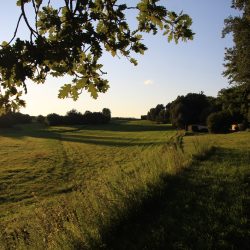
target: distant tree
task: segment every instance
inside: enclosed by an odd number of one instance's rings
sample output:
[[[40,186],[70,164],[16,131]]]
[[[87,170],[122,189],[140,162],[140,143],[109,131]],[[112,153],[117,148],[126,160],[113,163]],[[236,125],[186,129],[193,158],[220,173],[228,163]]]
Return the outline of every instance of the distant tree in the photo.
[[[111,113],[110,109],[106,108],[103,108],[102,113],[106,119],[107,121],[105,122],[109,122],[111,119]]]
[[[65,121],[64,116],[59,115],[55,113],[51,113],[53,114],[48,114],[46,118],[48,125],[53,126],[55,126],[65,124]]]
[[[8,128],[14,125],[13,120],[10,113],[8,113],[0,115],[0,128]]]
[[[91,114],[92,112],[88,110],[86,111],[85,111],[84,115]]]
[[[206,96],[207,101],[207,105],[203,108],[199,116],[199,121],[200,119],[201,123],[205,124],[207,120],[207,118],[211,113],[218,112],[222,110],[221,104],[218,102],[218,98],[210,96]]]
[[[31,123],[32,121],[32,117],[26,114],[23,114],[19,112],[9,112],[0,116],[0,127],[11,127],[16,124],[24,124]]]
[[[165,123],[166,121],[165,108],[163,104],[158,104],[155,108],[151,108],[148,113],[147,115],[147,119],[153,121],[155,121],[161,123]]]
[[[67,112],[65,117],[64,119],[66,124],[75,125],[79,124],[83,124],[85,123],[84,119],[84,115],[77,111],[78,110],[73,109]]]
[[[37,0],[17,0],[17,4],[20,8],[20,14],[12,41],[2,43],[0,51],[0,108],[7,110],[24,106],[25,102],[21,100],[22,88],[27,92],[26,82],[29,78],[36,83],[44,83],[48,75],[58,77],[69,75],[73,78],[72,83],[65,84],[59,91],[59,98],[72,97],[75,101],[84,90],[88,91],[93,98],[97,98],[98,94],[106,92],[109,87],[108,82],[103,76],[104,72],[100,60],[104,50],[108,52],[113,56],[123,56],[128,58],[130,62],[136,65],[136,60],[130,55],[136,53],[143,54],[147,48],[142,42],[144,33],[151,33],[155,34],[161,29],[169,41],[173,40],[176,42],[193,38],[193,34],[190,28],[192,21],[188,15],[182,13],[178,14],[158,4],[159,0],[136,0],[132,1],[102,0],[67,0],[63,1]],[[30,32],[28,39],[16,38],[21,20],[25,24]],[[129,25],[127,15],[131,9],[135,13],[133,25]],[[26,9],[35,12],[27,14]],[[128,7],[127,3],[134,4]]]
[[[226,48],[225,59],[225,70],[222,74],[229,79],[230,83],[239,86],[242,94],[241,98],[244,110],[243,114],[245,115],[245,119],[248,119],[250,122],[250,109],[249,105],[250,99],[250,39],[250,0],[232,0],[232,8],[238,10],[242,13],[234,17],[231,16],[225,20],[225,26],[223,32],[223,38],[228,34],[232,34],[233,36],[234,46],[231,48]]]
[[[74,109],[73,109],[69,111],[68,111],[65,116],[62,116],[54,113],[47,116],[46,119],[49,125],[53,126],[60,125],[71,125],[90,124],[101,124],[108,123],[110,120],[110,116],[107,116],[108,114],[111,115],[111,111],[108,109],[104,109],[106,115],[105,115],[101,112],[93,112],[87,111],[83,114]]]
[[[156,122],[161,123],[167,123],[167,114],[165,108],[161,109],[156,118]]]
[[[234,86],[229,88],[223,89],[218,92],[218,96],[217,101],[221,106],[221,109],[225,111],[229,111],[232,117],[234,123],[242,123],[245,118],[246,116],[247,118],[246,110],[244,107],[244,103],[243,99],[244,93],[242,93],[242,89],[241,86]]]
[[[102,114],[104,113],[98,112],[93,112],[91,115],[91,119],[89,123],[94,124],[101,124],[109,122],[107,121],[107,117]]]
[[[45,123],[46,118],[42,115],[38,115],[36,119],[37,122],[42,124]]]
[[[171,107],[171,121],[172,125],[178,128],[185,129],[187,128],[188,122],[188,110],[184,103],[184,102],[181,101],[182,97],[177,98],[177,101],[173,102],[173,103]]]
[[[147,119],[151,121],[154,121],[155,119],[155,108],[151,108],[148,112],[147,115]]]
[[[167,104],[165,108],[165,112],[166,110],[165,115],[166,119],[166,123],[170,123],[171,122],[170,119],[170,115],[172,114],[170,114],[172,102],[171,102]]]
[[[188,128],[186,127],[190,124],[200,123],[205,125],[207,117],[212,111],[212,104],[210,100],[207,96],[202,93],[196,94],[198,93],[189,93],[185,96],[181,96],[177,97],[177,99],[172,102],[170,108],[170,113],[171,121],[173,125],[179,128]]]

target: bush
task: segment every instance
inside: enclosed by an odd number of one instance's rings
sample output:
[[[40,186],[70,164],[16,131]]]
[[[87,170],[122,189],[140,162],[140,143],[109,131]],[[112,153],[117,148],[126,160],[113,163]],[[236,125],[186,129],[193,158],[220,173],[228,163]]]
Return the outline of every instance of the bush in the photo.
[[[213,113],[209,115],[207,119],[207,123],[208,129],[210,133],[228,133],[231,126],[232,121],[232,117],[229,112],[224,111],[220,111],[220,112]]]

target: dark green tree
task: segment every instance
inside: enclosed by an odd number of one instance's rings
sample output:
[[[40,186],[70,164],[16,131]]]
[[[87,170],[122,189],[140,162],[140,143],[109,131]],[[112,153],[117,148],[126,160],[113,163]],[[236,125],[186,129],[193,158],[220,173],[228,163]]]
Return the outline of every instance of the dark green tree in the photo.
[[[32,117],[27,114],[23,114],[19,112],[10,112],[0,115],[0,128],[3,127],[12,127],[13,125],[20,124],[24,124],[31,123],[32,121]]]
[[[173,102],[171,106],[171,113],[170,111],[171,117],[171,122],[173,126],[179,128],[183,129],[187,128],[188,112],[187,108],[182,100],[183,100],[184,97],[183,96],[181,97],[177,97],[176,101]]]
[[[245,117],[247,116],[245,107],[244,103],[242,99],[244,92],[242,93],[243,90],[241,86],[234,86],[225,89],[221,89],[218,93],[217,103],[220,105],[222,110],[230,112],[230,113],[232,117],[232,122],[237,123],[242,123]]]
[[[45,123],[46,117],[43,116],[43,115],[39,115],[36,117],[36,121],[39,123],[44,124]]]
[[[233,17],[231,16],[225,20],[225,27],[223,31],[223,38],[228,34],[232,34],[233,36],[234,46],[231,48],[226,48],[225,58],[225,70],[222,74],[229,79],[230,83],[239,86],[242,96],[241,96],[243,107],[246,110],[243,112],[245,115],[245,120],[249,114],[250,84],[250,0],[232,0],[232,8],[240,11],[240,15]]]
[[[225,133],[229,132],[230,127],[232,123],[232,117],[230,113],[231,112],[225,111],[218,111],[220,112],[216,112],[209,115],[207,119],[207,124],[209,132],[214,133]]]
[[[73,125],[78,124],[82,124],[83,122],[83,114],[82,114],[75,109],[73,109],[67,112],[65,117],[64,118],[64,123]]]
[[[36,83],[44,83],[48,75],[59,77],[69,74],[72,78],[72,82],[63,85],[59,92],[59,98],[72,97],[75,101],[84,90],[89,91],[93,98],[97,98],[98,93],[106,92],[109,87],[108,82],[103,76],[104,72],[100,60],[104,50],[115,56],[124,56],[132,63],[136,65],[136,60],[130,55],[136,53],[143,54],[147,48],[143,43],[143,33],[151,33],[155,35],[161,29],[169,41],[173,40],[177,43],[180,39],[184,40],[192,39],[193,34],[190,28],[192,21],[188,15],[182,13],[178,14],[168,10],[156,0],[119,1],[115,0],[62,0],[58,1],[42,0],[18,0],[17,4],[20,8],[20,14],[14,36],[10,41],[2,43],[0,51],[0,110],[15,110],[26,103],[21,99],[23,92],[27,92],[26,84],[27,78]],[[16,37],[21,19],[24,21],[30,32],[29,39],[25,40]],[[128,11],[134,11],[134,15],[137,25],[133,30],[127,20]],[[27,16],[27,5],[31,5],[34,12],[34,20],[31,21],[32,16]],[[126,2],[134,3],[130,7]]]
[[[102,113],[102,114],[110,120],[111,118],[111,113],[110,109],[106,108],[103,108]]]
[[[159,123],[166,123],[166,115],[165,108],[163,104],[158,104],[155,108],[151,108],[149,111],[147,115],[147,119],[153,121],[155,121]]]
[[[212,112],[212,105],[211,98],[206,96],[202,92],[198,94],[196,93],[189,93],[185,96],[178,96],[176,100],[171,103],[170,111],[171,121],[174,126],[180,128],[187,128],[188,125],[197,123],[204,124],[206,123],[207,116]]]

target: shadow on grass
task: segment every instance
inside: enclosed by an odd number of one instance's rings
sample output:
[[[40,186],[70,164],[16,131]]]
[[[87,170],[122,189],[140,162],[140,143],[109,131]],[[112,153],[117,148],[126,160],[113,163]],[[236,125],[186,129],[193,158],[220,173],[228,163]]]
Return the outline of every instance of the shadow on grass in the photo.
[[[71,130],[64,129],[60,130],[61,133],[66,132],[74,132],[82,130],[87,130],[94,131],[98,130],[109,131],[114,132],[112,131],[119,132],[138,132],[157,131],[162,131],[173,130],[172,126],[168,125],[158,124],[132,124],[120,121],[118,122],[112,122],[108,124],[96,125],[86,125],[72,126],[76,128]]]
[[[0,136],[21,139],[24,137],[42,138],[51,139],[57,139],[63,141],[100,145],[120,147],[137,146],[145,146],[155,144],[153,145],[165,143],[161,142],[158,143],[153,141],[151,142],[140,141],[138,138],[121,137],[121,134],[117,134],[117,136],[101,136],[77,134],[69,134],[72,133],[84,131],[101,131],[124,132],[132,132],[155,131],[164,131],[172,129],[170,126],[152,125],[137,125],[121,123],[114,123],[103,125],[88,125],[64,127],[50,127],[50,130],[44,126],[34,125],[21,126],[16,128],[0,130]]]
[[[247,214],[249,210],[249,203],[244,202],[250,199],[246,191],[246,181],[240,177],[240,172],[230,173],[237,165],[232,164],[222,168],[220,173],[218,173],[218,159],[229,154],[235,159],[239,159],[244,153],[248,159],[247,152],[236,150],[217,149],[216,154],[204,162],[198,161],[192,166],[176,176],[167,176],[163,177],[164,187],[154,191],[152,195],[144,202],[139,207],[135,207],[116,224],[109,228],[104,229],[103,240],[103,249],[192,249],[249,249],[249,227],[247,223]],[[232,163],[229,157],[229,163]],[[230,168],[227,173],[227,168]]]

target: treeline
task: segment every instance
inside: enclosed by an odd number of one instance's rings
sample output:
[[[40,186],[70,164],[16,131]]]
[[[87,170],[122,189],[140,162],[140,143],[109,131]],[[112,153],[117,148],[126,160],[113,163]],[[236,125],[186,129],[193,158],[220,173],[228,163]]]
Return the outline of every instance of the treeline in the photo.
[[[32,118],[31,116],[27,114],[23,114],[19,112],[9,112],[9,113],[1,115],[0,118],[0,127],[3,128],[7,128],[17,124],[25,124],[30,123],[32,122]]]
[[[100,112],[93,112],[87,111],[83,114],[74,109],[66,113],[66,115],[64,116],[54,113],[47,115],[47,117],[38,116],[38,118],[37,118],[39,122],[44,122],[51,126],[60,125],[73,125],[94,124],[102,124],[109,123],[111,119],[111,112],[109,109],[105,108]]]
[[[232,124],[244,124],[244,128],[248,126],[249,114],[248,106],[244,103],[242,98],[244,89],[238,86],[237,87],[233,87],[219,91],[217,98],[205,95],[203,92],[199,93],[189,93],[184,96],[179,96],[173,101],[164,106],[163,104],[158,104],[155,108],[151,108],[146,115],[142,116],[141,119],[145,119],[161,123],[171,123],[174,127],[182,129],[187,129],[189,125],[194,124],[207,125],[209,130],[212,132],[227,132],[230,128]]]
[[[105,107],[101,112],[93,112],[87,111],[83,114],[74,109],[70,110],[64,116],[54,113],[49,114],[45,116],[40,115],[36,117],[32,117],[29,115],[18,112],[11,112],[4,114],[0,116],[0,128],[9,128],[17,124],[25,124],[33,122],[36,122],[52,126],[61,125],[72,125],[95,124],[102,124],[109,123],[111,119],[111,111]]]
[[[185,96],[178,96],[174,101],[169,103],[165,106],[162,104],[158,104],[155,108],[151,108],[148,112],[146,116],[142,116],[142,119],[145,119],[158,122],[159,123],[171,123],[174,127],[183,129],[187,128],[188,125],[193,124],[205,124],[207,119],[208,115],[212,113],[220,110],[220,105],[218,105],[215,98],[207,96],[202,92],[198,94],[196,93],[190,93]]]

